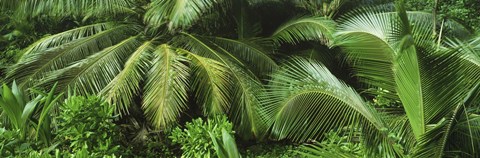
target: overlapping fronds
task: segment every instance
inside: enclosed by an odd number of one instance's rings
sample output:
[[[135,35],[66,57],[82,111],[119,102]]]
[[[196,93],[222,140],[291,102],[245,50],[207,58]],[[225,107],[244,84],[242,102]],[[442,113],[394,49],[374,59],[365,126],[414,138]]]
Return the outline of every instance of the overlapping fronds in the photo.
[[[141,81],[144,81],[148,70],[151,66],[151,61],[152,53],[154,50],[154,46],[151,41],[146,41],[141,46],[136,49],[125,63],[122,71],[101,91],[100,95],[105,96],[106,101],[116,106],[117,112],[124,114],[128,113],[128,109],[133,103],[133,98],[139,94]]]
[[[382,7],[360,9],[348,14],[341,18],[336,35],[336,45],[341,47],[346,51],[348,58],[356,71],[356,75],[362,82],[372,86],[379,87],[388,91],[387,98],[397,99],[396,90],[396,85],[392,68],[395,61],[398,57],[405,41],[412,41],[417,47],[430,48],[435,41],[431,31],[433,24],[427,20],[432,18],[432,14],[420,12],[407,12],[408,21],[410,25],[404,25],[396,12],[393,12],[391,7],[382,6]],[[403,26],[408,26],[408,29],[412,31],[410,39],[404,38],[403,32],[406,28]]]
[[[260,137],[264,134],[259,129],[257,124],[260,123],[257,112],[259,104],[257,96],[262,87],[256,76],[250,72],[253,71],[257,72],[257,74],[270,72],[278,67],[273,60],[268,57],[267,53],[261,45],[248,42],[224,38],[205,37],[183,33],[186,35],[177,38],[180,43],[191,52],[207,59],[212,59],[220,64],[222,64],[231,81],[227,82],[231,85],[223,91],[223,95],[230,94],[228,101],[222,103],[227,103],[226,108],[232,110],[224,111],[225,113],[229,113],[233,122],[237,125],[237,130],[239,130],[243,138],[248,139],[254,137]]]
[[[9,72],[8,71],[7,81],[15,79],[22,85],[33,80],[37,80],[45,76],[45,73],[67,67],[73,63],[114,44],[128,37],[127,35],[136,30],[134,25],[126,25],[108,26],[112,24],[98,24],[67,31],[41,39],[27,48],[26,47],[24,55],[17,64],[13,65]],[[30,71],[24,71],[28,69]]]
[[[141,43],[136,35],[124,40],[119,43],[104,49],[103,50],[75,63],[72,65],[65,68],[47,73],[45,78],[39,85],[44,86],[53,85],[53,83],[58,82],[59,90],[66,91],[70,87],[74,87],[78,94],[95,94],[101,91],[108,83],[114,79],[116,75],[120,72],[125,61],[137,47],[141,45]]]
[[[70,16],[95,16],[102,15],[123,13],[128,12],[132,12],[131,7],[135,5],[140,2],[137,0],[73,0],[75,1],[69,0],[1,0],[0,4],[3,8],[7,8],[11,10],[15,10],[17,15],[16,16],[20,18],[26,18],[38,16],[57,16],[61,17]]]
[[[209,39],[217,45],[227,51],[232,55],[237,58],[241,60],[249,70],[253,71],[258,77],[265,74],[269,74],[278,68],[276,62],[272,59],[273,51],[269,47],[272,43],[266,39],[251,39],[237,40],[219,37],[213,37]]]
[[[273,138],[278,139],[290,138],[296,141],[303,141],[318,138],[327,130],[335,128],[341,128],[350,125],[357,127],[361,124],[368,124],[378,129],[386,128],[379,115],[365,103],[355,91],[333,76],[323,65],[312,60],[294,58],[276,73],[272,74],[272,79],[267,87],[267,92],[262,95],[262,114],[265,120],[271,129],[271,134]]]
[[[394,79],[394,75],[392,71],[393,64],[392,63],[397,53],[392,43],[397,34],[399,28],[395,27],[397,20],[394,13],[388,14],[381,12],[387,8],[372,9],[366,9],[353,12],[342,17],[336,34],[335,43],[346,51],[349,60],[361,82],[387,90],[389,92],[387,97],[397,99]]]
[[[436,124],[431,124],[432,129],[426,133],[419,139],[419,143],[416,147],[413,154],[417,157],[456,157],[460,156],[465,157],[478,157],[480,153],[478,151],[480,136],[480,129],[478,128],[479,120],[479,116],[472,112],[479,107],[469,108],[467,105],[475,101],[476,97],[475,94],[478,89],[480,89],[480,83],[475,88],[471,89],[469,93],[464,97],[464,101],[455,105],[453,110],[449,113]]]
[[[193,77],[192,86],[191,86],[195,93],[195,98],[199,105],[203,106],[203,113],[207,115],[224,114],[229,110],[232,97],[231,94],[233,93],[230,86],[232,85],[231,73],[230,73],[228,68],[222,63],[212,59],[203,57],[192,53],[188,53],[188,57],[190,58],[193,68]]]
[[[451,41],[447,44],[450,48],[445,48],[439,52],[433,53],[422,59],[423,67],[422,71],[424,84],[423,88],[425,100],[425,121],[433,128],[422,136],[416,149],[415,154],[419,156],[440,157],[470,154],[479,154],[473,150],[477,145],[479,135],[470,132],[477,130],[474,126],[459,126],[462,119],[464,122],[469,122],[468,118],[474,116],[469,109],[477,96],[480,82],[480,59],[477,51],[473,48],[476,46],[474,40],[469,43],[458,41]],[[458,146],[450,144],[457,142],[456,137],[463,140],[463,145],[457,144]],[[459,129],[467,133],[456,133]],[[472,105],[474,107],[479,105]]]

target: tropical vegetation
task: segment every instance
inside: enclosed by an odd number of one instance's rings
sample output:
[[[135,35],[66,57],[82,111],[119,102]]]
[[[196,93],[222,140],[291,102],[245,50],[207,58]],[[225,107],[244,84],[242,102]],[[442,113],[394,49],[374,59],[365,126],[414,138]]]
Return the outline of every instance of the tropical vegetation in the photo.
[[[480,44],[478,10],[480,4],[469,1],[342,0],[68,0],[0,0],[0,29],[1,73],[3,88],[0,94],[0,157],[480,157]],[[273,149],[267,148],[268,144],[275,144]]]

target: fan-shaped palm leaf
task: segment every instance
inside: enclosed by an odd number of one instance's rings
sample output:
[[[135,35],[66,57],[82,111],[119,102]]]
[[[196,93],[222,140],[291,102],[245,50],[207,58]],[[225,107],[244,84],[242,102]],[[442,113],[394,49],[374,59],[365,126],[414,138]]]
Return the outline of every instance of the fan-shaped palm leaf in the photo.
[[[358,125],[359,122],[370,124],[378,129],[386,128],[383,122],[374,110],[367,106],[357,93],[352,89],[336,78],[322,65],[312,60],[307,60],[295,58],[290,62],[277,72],[273,74],[266,93],[262,97],[262,113],[265,117],[267,124],[272,126],[272,134],[275,139],[291,138],[297,141],[303,141],[320,137],[326,130],[334,128],[340,128],[349,125]]]
[[[362,141],[367,146],[366,154],[373,156],[395,156],[402,155],[402,151],[395,146],[396,141],[386,136],[389,131],[387,123],[383,121],[383,116],[365,103],[355,91],[332,75],[323,65],[313,60],[294,58],[278,71],[273,74],[265,92],[260,98],[262,105],[260,113],[266,125],[261,129],[271,131],[271,137],[278,140],[286,138],[301,142],[304,141],[321,138],[326,132],[333,129],[338,130],[345,129],[350,134],[356,131],[362,131]]]

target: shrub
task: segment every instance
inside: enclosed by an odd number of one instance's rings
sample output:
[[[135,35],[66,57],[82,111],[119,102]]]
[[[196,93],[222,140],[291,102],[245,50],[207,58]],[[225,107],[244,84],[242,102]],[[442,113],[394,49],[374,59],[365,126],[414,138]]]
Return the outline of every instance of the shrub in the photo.
[[[342,157],[346,157],[357,158],[364,157],[365,153],[364,152],[364,147],[362,143],[348,140],[348,137],[340,134],[337,132],[331,131],[326,134],[326,139],[321,142],[316,142],[313,144],[307,144],[301,147],[297,152],[302,155],[306,157]]]
[[[113,111],[114,111],[113,107],[106,103],[101,99],[95,96],[82,97],[80,96],[73,96],[68,98],[60,109],[60,113],[56,120],[58,124],[57,137],[58,140],[63,143],[62,148],[68,152],[77,153],[87,149],[90,153],[89,156],[100,156],[118,154],[118,152],[120,147],[121,137],[119,129],[114,123]]]
[[[45,145],[49,145],[52,138],[51,133],[51,123],[50,110],[56,105],[57,101],[61,96],[61,94],[57,96],[54,94],[56,87],[56,83],[51,90],[47,93],[31,89],[35,93],[28,95],[27,91],[17,86],[15,82],[13,82],[11,88],[5,84],[3,84],[0,100],[0,120],[5,124],[1,124],[5,129],[14,130],[18,130],[19,134],[19,139],[23,141],[28,140],[40,140]],[[34,96],[30,100],[30,95]]]
[[[183,130],[178,127],[174,129],[169,137],[173,143],[181,144],[182,157],[216,157],[215,147],[212,141],[212,137],[219,139],[222,139],[222,129],[225,129],[229,134],[233,134],[232,128],[232,124],[228,121],[226,116],[217,116],[212,119],[208,119],[205,123],[201,118],[196,119],[191,122],[187,122]]]
[[[245,156],[248,158],[252,157],[259,158],[274,158],[272,157],[279,158],[292,158],[299,157],[299,154],[294,152],[294,150],[298,147],[291,144],[286,144],[278,142],[266,142],[268,143],[263,143],[254,145],[247,148],[246,148],[245,152]]]

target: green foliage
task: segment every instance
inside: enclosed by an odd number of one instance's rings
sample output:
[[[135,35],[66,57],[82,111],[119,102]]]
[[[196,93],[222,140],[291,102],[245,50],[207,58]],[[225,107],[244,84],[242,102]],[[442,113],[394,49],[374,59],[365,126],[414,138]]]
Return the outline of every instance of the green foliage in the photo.
[[[355,158],[353,157],[360,158],[365,156],[364,150],[365,148],[361,142],[354,142],[350,141],[348,136],[344,136],[340,135],[337,132],[331,131],[326,134],[326,139],[321,142],[316,142],[313,144],[303,145],[299,150],[298,148],[296,152],[306,157],[322,157],[327,158],[334,157]]]
[[[372,88],[368,90],[373,92],[371,92],[374,96],[374,97],[371,101],[367,102],[377,108],[381,108],[396,107],[400,106],[399,103],[400,101],[392,99],[388,97],[388,91],[381,88]]]
[[[457,21],[470,28],[474,31],[479,31],[480,27],[480,12],[478,11],[480,8],[480,3],[476,0],[408,0],[405,8],[409,8],[411,10],[420,11],[433,12],[435,5],[437,1],[437,8],[438,20],[441,21],[441,19],[452,19]]]
[[[120,148],[120,141],[122,140],[122,136],[117,126],[113,122],[114,118],[113,114],[114,110],[112,106],[103,101],[100,97],[92,96],[84,97],[80,96],[70,96],[60,108],[60,114],[56,119],[58,127],[56,133],[57,135],[56,140],[62,143],[60,147],[67,153],[82,154],[82,150],[88,150],[90,156],[101,156],[106,155],[119,154]]]
[[[56,105],[57,101],[62,95],[55,96],[56,85],[54,85],[51,91],[47,93],[35,90],[31,90],[36,94],[31,100],[27,92],[17,86],[17,85],[14,81],[10,89],[5,83],[1,94],[0,105],[1,114],[0,118],[7,130],[19,130],[20,140],[35,140],[40,139],[45,145],[49,145],[52,138],[51,131],[51,121],[50,110]]]
[[[298,148],[296,146],[289,144],[283,144],[276,142],[268,142],[266,143],[258,144],[248,147],[245,151],[245,157],[250,158],[274,158],[272,157],[279,158],[292,158],[299,157],[300,155],[294,151]]]
[[[126,126],[122,125],[122,133],[126,135],[127,139],[123,143],[127,151],[124,151],[122,155],[124,157],[175,157],[180,154],[174,151],[180,151],[180,149],[176,150],[176,146],[173,146],[170,140],[165,132],[153,131],[144,127],[140,127],[140,129],[136,129],[130,124]]]
[[[31,94],[24,93],[15,86],[4,86],[0,102],[3,131],[1,156],[26,156],[30,157],[51,156],[53,150],[43,148],[51,144],[51,131],[56,132],[59,149],[55,154],[67,157],[93,157],[122,155],[135,156],[133,150],[151,150],[136,156],[150,157],[171,157],[170,143],[161,138],[139,133],[141,145],[124,150],[121,145],[123,136],[114,123],[113,113],[142,119],[142,133],[150,133],[152,129],[168,132],[189,109],[210,119],[206,121],[198,119],[168,133],[172,142],[180,145],[184,157],[240,157],[231,131],[233,127],[243,139],[307,142],[317,140],[326,140],[304,148],[305,153],[315,156],[337,157],[480,157],[480,137],[478,107],[480,80],[480,37],[471,38],[471,34],[458,23],[448,20],[455,19],[475,30],[479,27],[478,3],[474,0],[445,0],[411,1],[399,0],[395,5],[361,8],[337,18],[344,0],[197,0],[43,0],[0,0],[0,22],[7,25],[0,26],[0,51],[7,51],[0,62],[12,63],[16,55],[21,59],[7,71],[6,83],[16,81],[23,87],[46,88],[58,83],[57,89],[45,94],[32,90]],[[298,52],[306,48],[322,48],[309,53],[313,56],[324,56],[326,52],[345,59],[336,70],[314,59],[292,58],[278,68],[276,59],[287,59],[285,52]],[[56,92],[65,92],[72,86],[79,96],[71,96],[62,107],[56,121],[50,121]],[[289,146],[281,146],[259,156],[272,157],[295,157],[288,152]],[[364,98],[372,99],[370,95],[362,96],[357,87],[375,88],[372,103],[365,102]],[[356,78],[343,83],[332,71],[337,70]],[[105,98],[110,105],[95,97],[81,97],[94,94]],[[227,114],[233,125],[224,117],[212,117],[219,114]],[[50,23],[66,28],[52,30]],[[18,51],[35,40],[33,44],[23,50]],[[35,39],[44,34],[50,34],[39,40]],[[357,0],[375,2],[387,0]],[[328,133],[340,129],[343,133]],[[73,26],[82,25],[66,31]]]
[[[19,130],[5,130],[4,128],[0,128],[0,157],[15,157],[42,158],[48,158],[53,157],[48,153],[55,147],[57,146],[53,145],[47,148],[42,148],[42,144],[38,141],[32,140],[22,140],[21,138],[21,134]],[[57,153],[60,151],[56,151]]]
[[[1,78],[5,77],[5,71],[9,66],[14,64],[18,59],[18,54],[20,54],[20,49],[14,46],[11,46],[3,50],[0,47],[0,51],[3,51],[4,52],[0,54],[0,76]]]
[[[205,121],[200,118],[192,120],[192,122],[187,122],[183,130],[178,127],[174,129],[171,133],[169,137],[173,143],[181,144],[182,156],[187,157],[215,157],[216,155],[215,145],[212,141],[213,138],[218,139],[222,138],[223,136],[222,130],[226,130],[226,134],[233,134],[232,128],[232,124],[228,121],[226,116],[219,115],[206,121]]]
[[[217,155],[220,158],[241,158],[241,156],[239,152],[234,138],[231,133],[230,133],[224,129],[222,129],[222,138],[221,140],[211,133],[209,133],[211,137],[213,144],[214,144]]]

